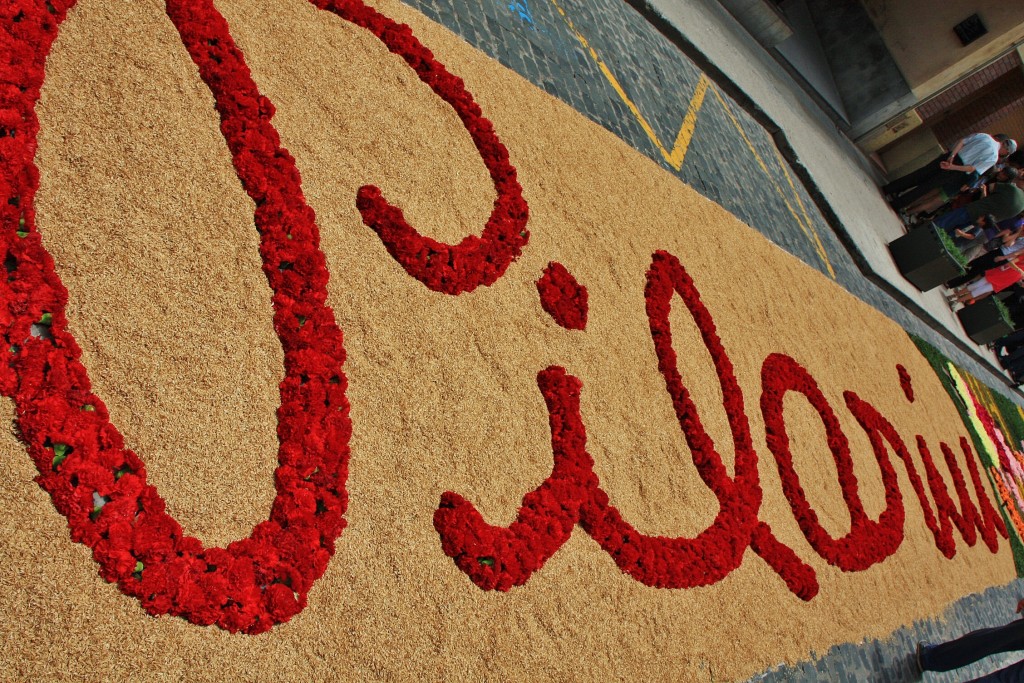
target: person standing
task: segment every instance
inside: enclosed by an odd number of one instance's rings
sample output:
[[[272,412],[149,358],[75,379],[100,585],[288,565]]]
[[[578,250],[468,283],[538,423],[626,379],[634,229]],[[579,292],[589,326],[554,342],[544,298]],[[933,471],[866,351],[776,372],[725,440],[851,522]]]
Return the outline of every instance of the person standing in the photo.
[[[1017,237],[1010,237],[1004,238],[1004,243],[997,248],[983,254],[977,255],[975,259],[969,262],[968,267],[965,274],[952,279],[945,283],[946,288],[955,289],[966,283],[984,275],[986,271],[1009,261],[1024,251],[1024,239]]]
[[[960,304],[967,305],[990,295],[1004,290],[1024,280],[1024,255],[1019,255],[1000,266],[994,267],[986,271],[983,276],[972,281],[954,290],[947,298],[951,305]]]
[[[993,184],[998,183],[1008,183],[1016,181],[1021,174],[1015,167],[1005,166],[997,172],[990,174],[992,178],[984,182],[980,178],[973,187],[966,185],[956,188],[956,192],[951,193],[942,188],[930,191],[905,208],[905,213],[910,217],[915,217],[919,214],[931,214],[940,210],[948,203],[948,210],[956,209],[985,197]]]
[[[944,188],[955,193],[958,188],[973,181],[993,167],[1003,157],[1013,153],[1017,148],[1016,142],[1004,135],[992,136],[982,133],[973,133],[959,140],[950,152],[939,156],[924,166],[883,186],[884,194],[893,196],[890,202],[894,209],[901,210],[932,190]]]

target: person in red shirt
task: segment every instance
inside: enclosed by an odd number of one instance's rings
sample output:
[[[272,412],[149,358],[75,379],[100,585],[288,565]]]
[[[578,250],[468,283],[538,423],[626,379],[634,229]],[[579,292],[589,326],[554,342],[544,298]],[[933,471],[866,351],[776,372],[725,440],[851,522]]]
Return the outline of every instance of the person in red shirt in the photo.
[[[1019,254],[1011,260],[1000,266],[995,267],[985,271],[984,275],[954,290],[947,298],[951,304],[968,304],[1008,288],[1024,279],[1024,254]]]

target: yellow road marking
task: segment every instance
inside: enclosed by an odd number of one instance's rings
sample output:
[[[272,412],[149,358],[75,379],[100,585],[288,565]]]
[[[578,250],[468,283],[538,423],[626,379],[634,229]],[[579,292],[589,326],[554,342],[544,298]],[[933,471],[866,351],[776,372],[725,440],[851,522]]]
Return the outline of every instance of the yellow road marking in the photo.
[[[705,74],[701,73],[690,101],[679,132],[671,150],[666,149],[656,133],[609,68],[583,34],[578,31],[571,19],[557,0],[550,1],[576,39],[594,61],[607,80],[668,164],[677,171],[681,169],[696,127],[697,119],[710,83]],[[715,87],[711,87],[713,92],[761,168],[772,184],[803,233],[811,242],[832,278],[836,280],[836,274],[793,181],[780,154],[773,144],[780,166],[799,208],[799,214],[748,137],[726,101]]]
[[[797,203],[800,208],[803,218],[797,213],[783,189],[778,183],[765,162],[750,140],[725,99],[719,92],[717,88],[711,88],[735,128],[740,135],[762,170],[768,178],[805,236],[814,243],[814,249],[821,259],[831,277],[836,280],[836,275],[823,244],[812,223],[806,211],[778,150],[774,148],[784,174],[792,190]]]
[[[690,142],[695,131],[698,116],[709,82],[706,76],[702,73],[696,86],[681,127],[673,146],[672,152],[667,160],[670,165],[677,170],[682,167]]]
[[[825,249],[818,235],[814,229],[812,221],[808,212],[805,207],[792,179],[788,170],[788,164],[782,156],[777,147],[773,143],[772,147],[781,168],[807,226],[811,231],[816,244],[816,248],[823,259],[827,261]],[[833,272],[833,278],[835,277]]]
[[[667,149],[652,127],[626,92],[610,69],[583,35],[577,30],[569,17],[556,0],[550,0],[582,47],[587,51],[609,83],[640,125],[646,135],[655,146],[669,165],[677,171],[681,169],[691,140],[694,133],[699,112],[704,100],[709,81],[705,75],[701,74],[690,101],[680,129],[671,149]]]

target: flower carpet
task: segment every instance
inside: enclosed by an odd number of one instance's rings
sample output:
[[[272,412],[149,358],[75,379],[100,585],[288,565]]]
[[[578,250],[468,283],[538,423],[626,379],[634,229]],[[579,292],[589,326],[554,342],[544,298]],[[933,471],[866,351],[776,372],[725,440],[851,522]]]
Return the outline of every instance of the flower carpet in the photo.
[[[839,643],[879,636],[1016,576],[1024,530],[1024,417],[1016,406],[607,132],[401,3],[352,0],[174,0],[116,4],[105,0],[13,0],[0,8],[0,240],[8,278],[0,284],[0,329],[8,358],[0,366],[4,498],[19,505],[0,525],[0,614],[6,629],[0,656],[18,680],[121,678],[138,671],[216,680],[635,678],[658,680],[738,680]]]

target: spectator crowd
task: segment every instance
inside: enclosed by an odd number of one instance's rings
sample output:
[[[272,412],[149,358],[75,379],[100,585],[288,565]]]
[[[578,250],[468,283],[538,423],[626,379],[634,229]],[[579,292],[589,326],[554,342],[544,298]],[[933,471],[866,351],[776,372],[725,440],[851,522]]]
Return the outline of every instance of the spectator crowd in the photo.
[[[918,169],[886,184],[882,189],[886,199],[910,231],[930,224],[942,231],[963,254],[967,262],[966,274],[947,283],[952,292],[946,297],[954,311],[990,296],[997,296],[1008,307],[1018,331],[992,345],[999,359],[1015,383],[1024,384],[1024,150],[1019,150],[1016,141],[1003,134],[973,133],[961,139],[948,151]]]

